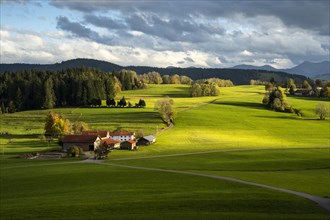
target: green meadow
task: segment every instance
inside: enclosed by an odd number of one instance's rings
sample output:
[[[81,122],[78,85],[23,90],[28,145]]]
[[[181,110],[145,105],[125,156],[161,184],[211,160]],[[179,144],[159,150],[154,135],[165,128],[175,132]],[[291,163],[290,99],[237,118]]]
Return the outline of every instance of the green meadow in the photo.
[[[55,139],[49,143],[41,138],[45,116],[48,110],[30,111],[1,115],[0,128],[1,154],[0,193],[0,219],[204,219],[329,219],[329,213],[311,201],[294,195],[244,184],[198,176],[116,167],[111,164],[136,166],[184,171],[230,177],[307,193],[323,197],[330,198],[330,169],[329,118],[323,121],[318,120],[313,110],[320,101],[330,104],[329,100],[297,97],[288,97],[288,102],[303,112],[303,116],[299,117],[293,114],[276,112],[265,109],[261,102],[265,91],[263,86],[241,86],[222,88],[220,96],[191,98],[189,94],[189,87],[185,85],[149,85],[148,89],[122,92],[117,99],[123,96],[133,104],[142,99],[146,100],[147,108],[62,108],[53,110],[72,121],[86,121],[92,129],[114,129],[121,128],[126,130],[143,131],[145,135],[152,134],[157,135],[157,143],[147,147],[140,147],[138,151],[115,151],[110,154],[109,159],[101,164],[82,162],[85,158],[56,160],[26,160],[18,157],[25,152],[40,152],[60,148]],[[174,100],[175,108],[178,112],[174,128],[162,133],[166,126],[154,110],[154,102],[167,96]]]

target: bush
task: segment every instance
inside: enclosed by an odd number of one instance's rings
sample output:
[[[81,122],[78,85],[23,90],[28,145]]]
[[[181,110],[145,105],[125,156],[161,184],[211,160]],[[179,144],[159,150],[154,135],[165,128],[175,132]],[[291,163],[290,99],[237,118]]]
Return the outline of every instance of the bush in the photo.
[[[79,157],[80,153],[80,149],[76,146],[71,146],[73,147],[70,147],[67,153],[68,157]]]
[[[325,120],[326,117],[329,116],[329,104],[321,103],[320,103],[316,106],[315,111],[315,113],[318,115],[320,120]]]

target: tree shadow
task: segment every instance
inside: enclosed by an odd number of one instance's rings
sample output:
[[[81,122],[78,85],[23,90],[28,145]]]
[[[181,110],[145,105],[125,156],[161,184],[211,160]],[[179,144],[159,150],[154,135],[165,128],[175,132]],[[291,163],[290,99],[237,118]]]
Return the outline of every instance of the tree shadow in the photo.
[[[236,102],[224,101],[220,101],[219,103],[219,101],[213,104],[226,105],[233,106],[244,107],[256,109],[266,109],[264,105],[260,103],[246,102],[240,102],[234,101]]]
[[[315,101],[324,102],[329,102],[330,100],[330,98],[326,98],[312,97],[300,96],[288,95],[286,96],[294,99],[303,100]]]
[[[302,120],[302,118],[299,118],[293,115],[289,115],[277,116],[263,116],[257,115],[253,117],[261,118],[276,119],[281,119],[296,120]],[[287,113],[285,114],[290,114],[288,113]]]

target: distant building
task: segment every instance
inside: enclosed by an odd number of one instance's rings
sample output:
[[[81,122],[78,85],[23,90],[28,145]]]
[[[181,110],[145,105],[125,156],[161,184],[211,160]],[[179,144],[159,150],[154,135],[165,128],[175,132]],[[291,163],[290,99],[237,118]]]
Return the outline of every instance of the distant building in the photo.
[[[101,138],[97,135],[66,135],[63,140],[63,150],[66,151],[71,147],[73,147],[75,146],[82,149],[84,151],[92,151],[99,146],[101,142]]]
[[[136,141],[132,140],[126,140],[128,141],[124,141],[120,143],[120,149],[135,150],[137,150]]]
[[[105,146],[109,149],[116,149],[120,148],[120,141],[115,140],[108,138],[106,139],[102,139],[102,143],[104,147]]]
[[[314,91],[311,89],[297,89],[294,93],[295,96],[312,96],[314,95]]]
[[[147,146],[151,144],[155,143],[156,139],[153,135],[150,135],[143,137],[138,140],[137,145],[140,146]]]
[[[83,130],[82,135],[97,135],[101,137],[102,139],[104,138],[108,138],[110,137],[109,132],[110,131],[100,130],[90,130],[88,131],[84,131]]]
[[[111,139],[120,141],[135,140],[135,134],[134,132],[120,131],[116,131],[114,132],[110,132],[109,135]]]

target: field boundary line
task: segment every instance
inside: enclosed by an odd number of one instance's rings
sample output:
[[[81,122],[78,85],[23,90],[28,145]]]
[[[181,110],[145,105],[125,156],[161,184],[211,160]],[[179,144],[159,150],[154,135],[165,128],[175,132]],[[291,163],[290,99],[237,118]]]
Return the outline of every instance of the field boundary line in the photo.
[[[176,170],[170,170],[166,169],[152,168],[136,166],[122,165],[110,163],[99,163],[97,164],[103,165],[133,169],[138,169],[142,170],[155,171],[163,172],[180,174],[196,176],[205,177],[214,179],[218,179],[228,181],[240,183],[259,187],[283,192],[305,198],[310,200],[316,203],[322,208],[330,212],[330,198],[325,198],[306,193],[287,189],[268,185],[243,180],[230,177],[229,177],[207,174],[193,172]]]
[[[1,170],[11,169],[18,168],[33,167],[49,166],[60,165],[81,163],[83,161],[84,161],[83,159],[82,161],[78,161],[64,162],[53,163],[43,164],[35,164],[20,166],[5,167],[0,169]]]
[[[151,156],[146,156],[131,158],[125,158],[109,159],[109,161],[121,161],[128,160],[147,159],[158,158],[169,157],[184,156],[195,155],[206,154],[226,152],[252,151],[265,150],[276,150],[302,149],[330,149],[330,147],[303,147],[299,148],[246,148],[244,149],[240,148],[232,149],[214,150],[208,151],[190,152],[186,153],[170,154],[161,155]]]

